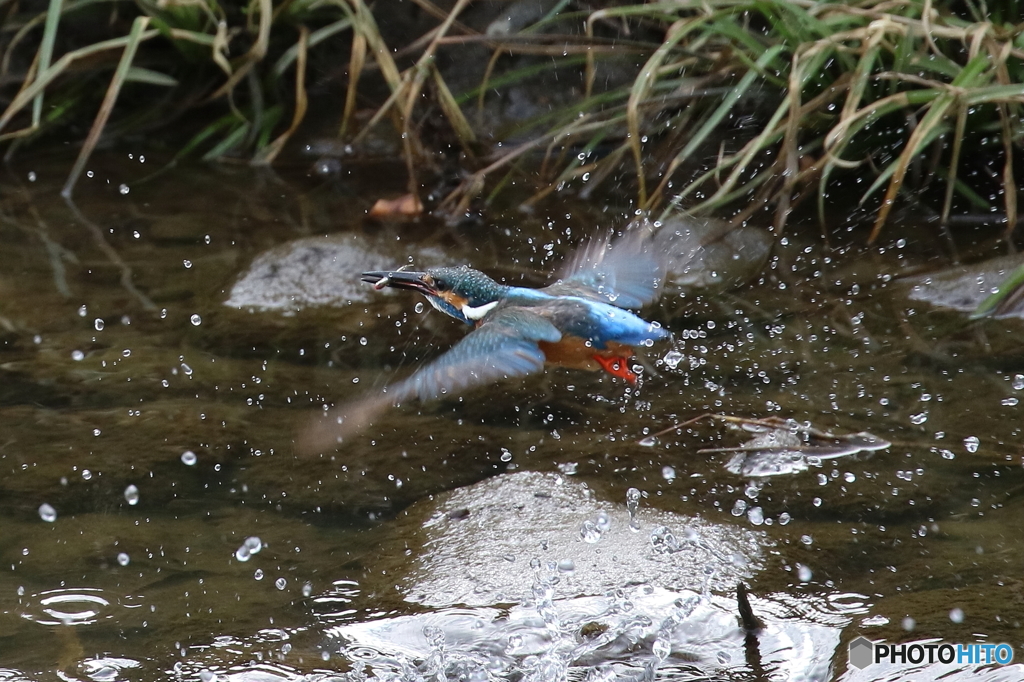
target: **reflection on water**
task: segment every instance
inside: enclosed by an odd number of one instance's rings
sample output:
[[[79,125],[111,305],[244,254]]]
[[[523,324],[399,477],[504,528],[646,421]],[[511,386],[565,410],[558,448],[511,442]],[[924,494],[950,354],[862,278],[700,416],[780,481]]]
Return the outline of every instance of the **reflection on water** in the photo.
[[[674,286],[715,283],[714,293],[672,293],[644,314],[675,332],[672,347],[651,349],[638,391],[602,375],[560,370],[435,404],[400,409],[337,452],[300,459],[291,444],[297,426],[313,412],[379,387],[453,344],[464,330],[402,295],[358,296],[356,270],[430,259],[473,264],[502,279],[531,286],[589,234],[626,223],[628,210],[564,198],[533,215],[495,209],[485,225],[453,229],[430,223],[374,224],[362,218],[377,197],[406,191],[398,173],[350,168],[328,184],[298,168],[274,174],[229,168],[190,168],[135,186],[139,162],[111,158],[80,186],[77,213],[56,199],[66,166],[12,170],[0,202],[0,615],[0,679],[151,680],[588,679],[876,678],[847,668],[845,645],[859,635],[891,641],[1009,642],[1023,656],[1019,535],[1024,381],[1016,319],[974,323],[921,295],[921,271],[944,267],[928,229],[905,225],[898,241],[866,251],[855,236],[825,251],[815,229],[777,242],[763,278],[684,276]],[[872,434],[845,442],[749,442],[753,434],[702,421],[671,429],[707,412],[758,421],[777,416],[831,434]],[[747,582],[764,631],[752,642],[736,623],[735,582]],[[765,259],[763,233],[733,236],[746,264]],[[920,678],[974,679],[971,666],[915,669]],[[988,255],[981,235],[957,235],[965,257]],[[1022,679],[1017,668],[985,671],[989,679]],[[253,303],[263,281],[276,306]],[[699,247],[717,262],[729,263],[728,252]]]

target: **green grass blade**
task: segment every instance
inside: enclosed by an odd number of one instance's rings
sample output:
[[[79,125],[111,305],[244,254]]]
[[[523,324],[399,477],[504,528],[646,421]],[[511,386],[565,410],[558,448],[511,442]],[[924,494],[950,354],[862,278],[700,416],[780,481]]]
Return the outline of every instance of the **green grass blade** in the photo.
[[[247,121],[240,123],[233,131],[201,157],[203,161],[212,161],[217,160],[228,152],[235,148],[246,136],[249,132],[251,124]]]
[[[121,88],[126,78],[149,22],[149,17],[141,16],[135,19],[130,30],[121,58],[92,127],[61,193],[65,198],[70,199],[77,180],[97,143],[116,102]]]
[[[888,164],[861,197],[858,205],[863,206],[866,201],[888,181],[893,177],[902,164],[906,163],[905,155],[907,151],[906,148],[901,155]],[[950,133],[951,127],[947,125],[937,125],[932,127],[922,139],[920,144],[915,146],[920,150],[925,148],[939,137]]]
[[[998,288],[995,292],[982,301],[970,317],[975,320],[990,316],[996,313],[1001,306],[1024,284],[1024,264],[1015,269]]]
[[[680,161],[689,157],[707,138],[718,126],[745,94],[760,74],[758,70],[749,70],[730,91],[715,110],[694,134],[689,141],[675,158]],[[764,52],[756,63],[760,70],[775,61],[777,57],[785,48],[780,45],[776,45]]]
[[[41,92],[73,62],[79,59],[108,50],[118,48],[124,48],[129,41],[129,37],[125,36],[98,42],[65,54],[54,64],[39,75],[31,85],[23,90],[14,98],[0,117],[0,131],[11,121],[10,120]],[[157,36],[160,32],[152,30],[143,33],[140,37],[141,42]]]
[[[132,66],[128,71],[125,77],[125,82],[136,82],[165,87],[176,87],[179,83],[176,79],[166,74],[143,67]]]
[[[171,166],[188,155],[200,146],[208,139],[222,130],[229,127],[239,120],[234,113],[229,113],[216,120],[205,127],[188,141],[177,153],[171,162]]]
[[[310,33],[308,48],[312,48],[333,36],[352,27],[352,18],[343,18]],[[290,67],[294,62],[298,53],[298,44],[296,43],[283,53],[271,69],[271,73],[274,79],[280,78]]]
[[[39,56],[37,68],[37,78],[50,67],[57,30],[61,14],[63,0],[50,0],[47,12],[43,35],[39,50]],[[33,101],[32,122],[32,128],[38,127],[42,111],[43,101],[43,94],[41,90]]]
[[[439,71],[432,63],[431,68],[438,104],[458,137],[461,145],[468,153],[472,153],[472,144],[476,142],[475,134]]]
[[[851,117],[860,105],[869,82],[870,76],[880,52],[879,42],[881,35],[865,50],[854,71],[851,84],[840,117],[841,121]],[[820,225],[825,225],[825,201],[827,184],[832,172],[841,158],[843,152],[849,141],[850,137],[845,137],[836,144],[834,149],[827,153],[827,160],[821,173],[817,198],[819,219]]]

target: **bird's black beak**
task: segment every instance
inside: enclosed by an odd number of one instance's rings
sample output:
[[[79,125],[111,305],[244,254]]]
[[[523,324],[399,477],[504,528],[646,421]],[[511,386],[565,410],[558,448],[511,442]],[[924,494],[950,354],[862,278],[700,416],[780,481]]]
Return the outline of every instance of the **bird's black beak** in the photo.
[[[376,271],[364,272],[361,277],[362,281],[373,284],[375,289],[379,290],[388,287],[414,290],[429,296],[437,296],[437,291],[433,285],[430,277],[424,272],[400,271]]]

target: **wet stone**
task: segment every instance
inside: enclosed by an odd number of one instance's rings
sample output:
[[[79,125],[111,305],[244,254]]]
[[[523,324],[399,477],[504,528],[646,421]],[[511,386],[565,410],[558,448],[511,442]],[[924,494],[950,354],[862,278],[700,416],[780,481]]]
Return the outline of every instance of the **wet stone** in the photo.
[[[1014,255],[965,266],[952,266],[943,270],[909,280],[910,286],[908,297],[913,300],[928,303],[938,308],[948,309],[969,314],[974,312],[982,302],[1000,286],[1009,274],[1024,263],[1024,258],[1018,255]],[[998,317],[1024,318],[1024,307],[1019,301],[1007,310],[1001,312]]]
[[[379,239],[359,234],[346,234],[296,240],[274,248],[257,257],[246,272],[242,273],[232,287],[225,305],[236,308],[266,311],[295,312],[309,307],[326,306],[343,306],[354,302],[369,303],[382,294],[360,281],[359,275],[366,270],[394,269],[409,262],[396,259],[394,239]],[[410,257],[418,268],[444,264],[451,257],[437,247],[411,247]]]
[[[680,212],[666,219],[657,233],[656,248],[669,254],[666,287],[669,292],[697,289],[718,292],[742,286],[760,272],[772,249],[773,237],[765,228],[744,225],[732,226],[727,222],[711,218],[696,218]]]
[[[573,592],[579,594],[599,594],[626,584],[645,583],[670,589],[731,590],[737,580],[757,572],[769,539],[762,533],[641,506],[634,519],[641,532],[630,531],[631,516],[624,503],[595,499],[584,484],[553,474],[526,472],[502,475],[413,506],[397,521],[394,542],[409,546],[428,546],[430,551],[416,558],[412,565],[385,571],[392,579],[395,571],[408,574],[402,588],[408,600],[435,607],[457,604],[484,605],[519,599],[530,593],[534,576],[531,571],[508,570],[508,556],[523,567],[533,560],[559,567],[572,566]],[[657,527],[671,528],[680,540],[671,551],[651,545],[650,532]],[[599,517],[604,531],[595,543],[581,537],[581,524]],[[466,517],[453,520],[452,511],[470,510]]]

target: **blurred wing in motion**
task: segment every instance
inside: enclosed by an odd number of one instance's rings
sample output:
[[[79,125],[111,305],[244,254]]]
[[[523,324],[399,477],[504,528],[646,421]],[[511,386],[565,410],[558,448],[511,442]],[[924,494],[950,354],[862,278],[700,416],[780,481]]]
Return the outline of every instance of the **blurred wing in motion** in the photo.
[[[546,358],[538,345],[539,341],[558,342],[562,335],[551,322],[527,308],[511,307],[497,310],[478,327],[443,355],[419,370],[405,380],[384,389],[389,401],[396,405],[413,396],[425,401],[456,394],[475,386],[509,377],[520,377],[542,370]]]
[[[557,343],[563,335],[550,321],[526,308],[509,307],[497,310],[486,318],[484,322],[446,353],[415,372],[408,378],[385,388],[382,393],[333,409],[306,426],[300,434],[297,444],[299,451],[309,454],[318,453],[335,446],[365,428],[390,406],[400,404],[413,397],[426,401],[445,396],[455,395],[476,386],[510,377],[522,377],[542,370],[546,357],[537,344],[541,341]]]
[[[639,308],[653,301],[657,296],[665,275],[665,262],[653,245],[654,226],[646,220],[631,224],[620,239],[596,238],[580,249],[567,261],[560,273],[560,280],[544,290],[554,295],[575,295],[605,301],[622,308]]]

